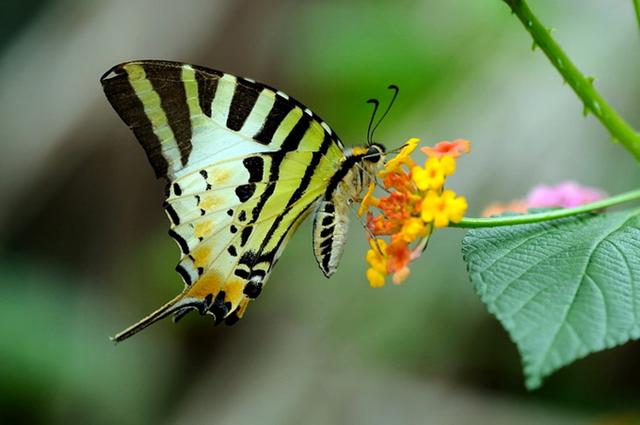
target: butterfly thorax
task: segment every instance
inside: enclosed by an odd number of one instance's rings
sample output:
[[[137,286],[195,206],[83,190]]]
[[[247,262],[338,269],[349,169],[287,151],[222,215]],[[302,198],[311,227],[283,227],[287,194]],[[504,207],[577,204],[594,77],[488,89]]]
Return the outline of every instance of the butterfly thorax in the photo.
[[[351,157],[355,162],[348,171],[343,179],[338,186],[335,195],[345,200],[350,203],[359,203],[362,199],[363,195],[371,182],[374,180],[377,164],[362,158],[366,155],[366,149],[362,148],[354,148],[351,152],[347,152],[347,160]],[[364,153],[358,153],[360,150],[364,150]]]
[[[374,178],[375,173],[385,148],[380,145],[376,145],[368,148],[364,147],[356,147],[351,149],[345,150],[345,155],[340,167],[332,177],[325,193],[324,199],[328,200],[336,196],[350,203],[358,202],[362,199],[362,195]]]

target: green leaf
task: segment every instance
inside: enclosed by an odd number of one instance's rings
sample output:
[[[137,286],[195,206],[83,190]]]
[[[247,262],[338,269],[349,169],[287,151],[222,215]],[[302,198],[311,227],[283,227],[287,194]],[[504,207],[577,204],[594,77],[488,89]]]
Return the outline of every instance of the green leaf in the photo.
[[[607,214],[589,215],[533,224],[470,230],[463,240],[463,255],[476,290],[490,312],[497,317],[517,345],[523,361],[527,388],[534,389],[541,385],[542,379],[561,367],[590,353],[612,347],[640,337],[640,209]]]

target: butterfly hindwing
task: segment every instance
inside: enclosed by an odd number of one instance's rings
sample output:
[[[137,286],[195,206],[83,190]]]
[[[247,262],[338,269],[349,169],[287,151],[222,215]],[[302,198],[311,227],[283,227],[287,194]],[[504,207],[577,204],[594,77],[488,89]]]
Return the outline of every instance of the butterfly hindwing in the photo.
[[[305,107],[281,92],[250,80],[192,65],[161,61],[137,61],[118,65],[104,75],[101,81],[108,98],[120,116],[134,132],[145,150],[157,175],[169,181],[165,209],[171,222],[170,234],[180,246],[182,257],[176,269],[186,284],[185,290],[171,302],[116,337],[120,341],[161,318],[171,314],[178,318],[191,309],[213,314],[218,322],[225,319],[230,323],[243,315],[249,301],[257,296],[292,233],[326,190],[329,181],[344,159],[342,144],[322,120]]]

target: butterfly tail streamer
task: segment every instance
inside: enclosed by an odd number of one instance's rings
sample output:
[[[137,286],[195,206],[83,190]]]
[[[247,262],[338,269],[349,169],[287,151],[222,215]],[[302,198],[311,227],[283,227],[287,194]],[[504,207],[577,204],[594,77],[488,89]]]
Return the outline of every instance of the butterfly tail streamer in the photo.
[[[110,338],[115,343],[119,343],[141,331],[147,327],[160,320],[165,318],[170,315],[177,312],[184,307],[181,302],[184,298],[184,294],[183,292],[147,316]]]

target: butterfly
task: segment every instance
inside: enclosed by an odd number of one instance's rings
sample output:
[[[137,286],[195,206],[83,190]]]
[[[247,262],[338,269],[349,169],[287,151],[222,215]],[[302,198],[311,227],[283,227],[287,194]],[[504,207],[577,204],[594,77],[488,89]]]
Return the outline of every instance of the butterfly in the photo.
[[[328,277],[336,271],[345,245],[351,204],[360,200],[385,152],[384,146],[373,142],[370,136],[365,147],[346,148],[332,129],[312,111],[281,91],[250,79],[190,64],[156,60],[139,60],[116,65],[104,74],[100,80],[107,98],[122,120],[129,126],[144,149],[157,177],[167,180],[166,199],[163,206],[171,225],[169,234],[178,244],[182,255],[176,268],[185,285],[183,291],[166,304],[111,339],[122,341],[157,321],[172,315],[175,322],[192,310],[213,316],[215,323],[233,324],[243,316],[249,303],[259,296],[273,268],[295,230],[308,215],[313,214],[313,253],[322,272]]]

